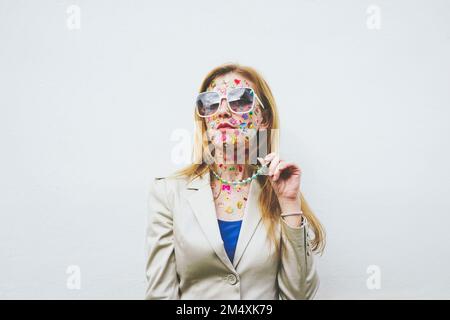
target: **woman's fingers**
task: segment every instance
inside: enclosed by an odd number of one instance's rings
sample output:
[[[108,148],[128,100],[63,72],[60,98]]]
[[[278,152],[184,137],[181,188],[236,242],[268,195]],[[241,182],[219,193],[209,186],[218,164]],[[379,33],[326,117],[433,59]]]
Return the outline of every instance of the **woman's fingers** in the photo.
[[[281,173],[285,167],[286,164],[287,163],[281,160],[277,166],[274,172],[273,179],[273,181],[277,181]]]
[[[278,156],[279,155],[274,155],[271,162],[269,166],[269,176],[273,176],[273,175],[278,164],[280,160]]]
[[[282,172],[287,169],[291,167],[295,167],[296,166],[293,162],[289,162],[281,161],[280,162],[276,169],[274,174],[273,181],[277,181],[279,178]]]
[[[283,160],[280,160],[279,156],[275,153],[269,153],[264,159],[265,163],[271,162],[268,168],[268,172],[267,174],[272,177],[271,181],[277,181],[279,178],[282,172],[290,167],[296,167],[295,163],[291,162],[287,162]]]
[[[268,162],[272,161],[276,154],[277,153],[274,152],[267,154],[264,158],[265,161]]]

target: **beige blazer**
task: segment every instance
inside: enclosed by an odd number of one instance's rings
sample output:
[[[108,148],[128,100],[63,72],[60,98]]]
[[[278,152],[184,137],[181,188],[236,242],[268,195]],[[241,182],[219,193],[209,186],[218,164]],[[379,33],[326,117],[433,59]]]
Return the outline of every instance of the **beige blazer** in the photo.
[[[258,207],[258,197],[261,189],[256,179],[251,182],[249,193],[233,262],[227,256],[221,236],[216,215],[209,173],[188,183],[186,179],[178,178],[156,178],[152,182],[148,199],[148,219],[146,235],[146,246],[147,260],[146,269],[147,285],[145,299],[224,299],[229,300],[266,299],[270,300],[303,299],[313,299],[319,285],[319,281],[312,252],[309,243],[308,226],[307,222],[298,228],[291,227],[282,219],[277,225],[277,238],[287,250],[287,255],[280,259],[271,241],[267,240],[267,234]]]

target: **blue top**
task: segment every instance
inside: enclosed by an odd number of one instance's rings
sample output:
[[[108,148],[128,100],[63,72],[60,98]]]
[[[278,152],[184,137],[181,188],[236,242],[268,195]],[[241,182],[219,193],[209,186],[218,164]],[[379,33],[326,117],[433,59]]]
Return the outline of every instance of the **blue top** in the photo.
[[[231,262],[233,262],[236,247],[240,231],[242,220],[232,221],[227,221],[218,219],[219,227],[222,238],[224,242],[224,246],[227,254]]]

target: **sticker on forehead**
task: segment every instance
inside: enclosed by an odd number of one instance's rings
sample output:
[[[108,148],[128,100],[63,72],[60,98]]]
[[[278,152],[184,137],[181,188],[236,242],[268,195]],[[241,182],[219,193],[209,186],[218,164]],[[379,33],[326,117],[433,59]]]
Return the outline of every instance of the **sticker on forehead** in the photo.
[[[222,87],[217,89],[222,95],[224,95],[226,94],[226,87]]]
[[[240,79],[234,79],[234,83],[237,85],[239,85],[241,81]]]

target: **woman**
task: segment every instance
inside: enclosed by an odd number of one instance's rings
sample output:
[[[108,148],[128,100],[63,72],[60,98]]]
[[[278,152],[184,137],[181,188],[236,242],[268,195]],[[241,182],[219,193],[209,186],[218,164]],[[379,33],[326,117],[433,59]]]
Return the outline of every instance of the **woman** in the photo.
[[[316,293],[319,283],[312,251],[322,252],[324,245],[324,230],[308,206],[300,191],[301,168],[294,163],[279,159],[277,141],[278,117],[274,98],[265,80],[252,68],[235,64],[226,64],[213,69],[203,81],[195,106],[196,134],[194,145],[194,163],[170,177],[156,178],[152,184],[149,199],[149,212],[147,232],[147,259],[146,274],[148,282],[145,299],[312,299]],[[265,144],[257,133],[266,132]],[[258,155],[258,163],[250,161]],[[314,237],[310,238],[308,230],[313,232]]]

